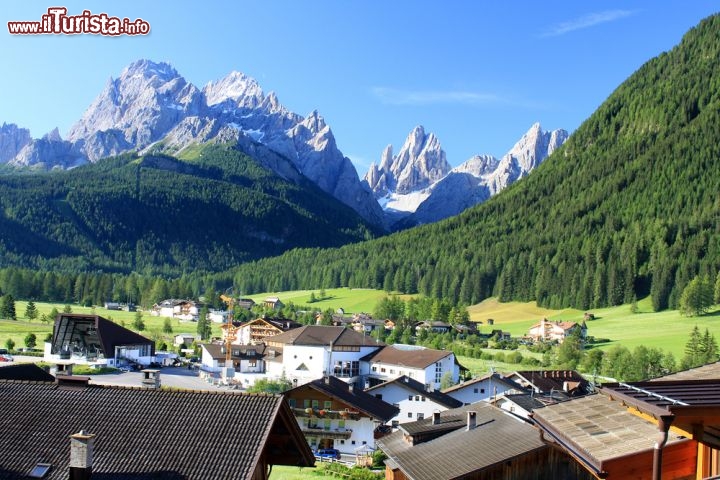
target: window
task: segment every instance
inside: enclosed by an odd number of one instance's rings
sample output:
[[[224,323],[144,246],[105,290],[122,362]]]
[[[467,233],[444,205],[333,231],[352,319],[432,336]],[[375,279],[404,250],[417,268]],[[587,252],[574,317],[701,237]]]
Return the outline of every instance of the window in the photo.
[[[324,422],[324,429],[325,431],[329,431],[331,427],[331,419],[325,419]]]
[[[408,412],[407,414],[408,418],[412,418],[412,412]]]
[[[399,424],[399,421],[395,420],[392,421],[392,426],[393,428],[397,428]]]
[[[345,444],[345,440],[340,440],[340,444],[344,445]]]
[[[309,408],[310,406],[310,400],[308,399],[304,399],[303,402],[303,408]]]
[[[420,395],[416,395],[415,397],[415,401],[420,401]]]
[[[478,388],[474,388],[473,391],[473,393],[477,394],[479,392]]]
[[[314,358],[311,356],[309,356],[309,359],[311,360]]]
[[[424,396],[422,396],[421,399],[421,401],[425,402],[426,401],[426,397]]]
[[[383,367],[381,367],[381,373],[385,373],[386,371],[387,370]]]
[[[408,401],[413,401],[413,395],[409,395],[408,397]]]
[[[373,366],[372,369],[373,372],[377,372],[377,367],[375,366]]]
[[[389,372],[390,374],[394,374],[395,373],[394,369],[390,369]]]
[[[255,368],[257,365],[257,361],[254,359],[252,359],[248,361],[249,368],[250,367]]]
[[[353,439],[351,442],[352,445],[355,445],[356,443],[355,439],[354,441]]]
[[[345,420],[342,420],[342,419],[338,421],[338,428],[340,429],[344,429],[346,426]]]
[[[417,413],[417,419],[420,420],[424,419],[424,413]]]
[[[365,445],[368,443],[366,441],[362,441],[362,444]]]
[[[288,403],[291,408],[295,408],[296,406],[296,400],[293,398],[289,398],[288,401]]]
[[[480,393],[484,394],[485,393],[485,389],[483,387],[481,390],[480,388]]]
[[[332,407],[332,402],[331,400],[327,400],[323,402],[323,408],[327,410],[330,410]]]
[[[319,400],[314,399],[310,402],[312,403],[312,408],[315,409],[319,408]]]

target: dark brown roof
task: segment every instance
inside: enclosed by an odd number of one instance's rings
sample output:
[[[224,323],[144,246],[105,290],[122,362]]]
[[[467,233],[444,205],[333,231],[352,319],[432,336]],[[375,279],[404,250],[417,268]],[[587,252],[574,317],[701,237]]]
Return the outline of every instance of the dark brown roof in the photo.
[[[265,352],[266,346],[262,344],[254,345],[235,345],[234,343],[231,347],[231,358],[239,360],[263,358]],[[225,359],[225,354],[223,350],[224,345],[215,343],[200,344],[206,349],[213,359]],[[256,353],[249,355],[247,351],[253,351]],[[238,355],[234,355],[237,351]]]
[[[67,325],[71,329],[74,323],[83,324],[89,324],[93,325],[95,329],[95,333],[92,337],[97,339],[106,357],[115,357],[115,346],[134,345],[149,345],[151,348],[151,355],[154,355],[155,347],[154,341],[121,326],[111,321],[97,315],[73,314],[68,314],[62,313],[56,318],[53,331],[52,348],[52,353],[58,353],[63,346],[62,344],[67,337],[62,337],[64,330],[60,325]],[[83,337],[87,338],[83,333]]]
[[[461,407],[464,403],[444,393],[437,390],[430,391],[426,389],[425,385],[405,375],[402,376],[390,381],[382,383],[366,390],[366,392],[370,393],[385,386],[392,384],[396,384],[410,391],[420,394],[449,409]]]
[[[442,412],[440,417],[455,418],[456,427],[447,433],[433,440],[412,446],[402,438],[404,433],[400,430],[375,442],[389,457],[389,466],[400,469],[408,479],[464,478],[474,472],[481,472],[485,469],[518,456],[548,447],[542,440],[538,430],[508,415],[496,408],[483,402],[459,409]],[[475,428],[466,431],[465,425],[468,411],[477,411]],[[426,419],[416,423],[431,423],[433,419]],[[401,424],[403,428],[409,427],[413,424]]]
[[[678,412],[688,412],[692,410],[709,409],[716,409],[720,414],[720,379],[711,379],[709,380],[663,381],[623,383],[605,384],[600,391],[616,399],[620,399],[628,405],[636,407],[641,411],[655,416]]]
[[[32,363],[21,363],[19,364],[13,364],[5,366],[0,366],[0,379],[7,380],[23,380],[30,381],[51,382],[55,382],[55,377],[37,365]]]
[[[543,371],[519,371],[514,373],[521,377],[531,384],[535,386],[537,390],[541,392],[564,391],[566,383],[577,388],[576,392],[569,392],[575,395],[582,395],[588,393],[589,387],[589,382],[577,372],[573,370],[547,370]]]
[[[629,412],[620,402],[613,401],[604,395],[593,394],[548,406],[533,412],[533,418],[537,425],[547,432],[598,473],[605,471],[604,462],[645,451],[652,450],[658,438],[658,428],[655,424]],[[670,431],[669,444],[682,441],[682,437]]]
[[[401,365],[406,367],[423,369],[435,363],[452,354],[452,351],[437,350],[421,347],[414,347],[407,349],[393,345],[389,345],[362,358],[365,361],[383,363],[393,365]]]
[[[351,407],[366,415],[384,422],[388,421],[399,413],[399,409],[356,387],[350,390],[351,385],[333,376],[328,376],[297,387],[286,392],[285,395],[290,398],[293,398],[293,393],[308,388],[314,389]]]
[[[309,465],[313,462],[312,454],[285,400],[280,396],[239,394],[235,392],[221,392],[130,388],[90,385],[83,388],[67,389],[53,383],[0,381],[0,403],[3,413],[0,417],[0,453],[0,474],[4,480],[24,479],[37,462],[51,463],[52,468],[46,479],[67,479],[70,453],[69,435],[85,430],[97,436],[94,452],[93,478],[115,478],[250,479],[262,456],[267,455],[271,464]]]
[[[384,346],[384,343],[375,340],[363,334],[348,328],[335,326],[329,326],[309,325],[298,328],[276,335],[265,340],[266,343],[291,345],[328,346],[332,343],[335,346]]]

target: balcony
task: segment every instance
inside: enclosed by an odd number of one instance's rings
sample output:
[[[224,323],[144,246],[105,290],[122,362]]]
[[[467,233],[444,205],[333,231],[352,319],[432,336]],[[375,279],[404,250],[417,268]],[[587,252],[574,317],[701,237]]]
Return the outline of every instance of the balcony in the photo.
[[[302,435],[317,437],[325,439],[330,439],[337,440],[341,439],[346,440],[352,436],[352,429],[340,428],[331,429],[327,430],[320,426],[314,427],[309,427],[301,426]]]
[[[299,418],[337,419],[338,420],[359,420],[361,417],[360,412],[353,410],[346,409],[344,410],[333,410],[307,408],[301,408],[293,407],[292,410],[294,415]]]

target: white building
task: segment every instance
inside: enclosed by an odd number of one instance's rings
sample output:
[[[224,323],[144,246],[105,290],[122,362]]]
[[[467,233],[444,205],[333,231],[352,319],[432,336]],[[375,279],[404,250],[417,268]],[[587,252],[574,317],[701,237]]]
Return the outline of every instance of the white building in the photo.
[[[372,386],[405,375],[435,390],[439,390],[443,375],[449,372],[452,383],[458,383],[461,367],[451,351],[429,349],[425,347],[399,344],[387,346],[362,359],[368,363],[368,385]]]
[[[507,392],[512,393],[520,393],[524,391],[523,387],[515,382],[497,373],[492,373],[487,375],[457,384],[442,391],[446,394],[466,405],[482,401],[491,400],[496,397]]]
[[[404,375],[393,380],[375,386],[365,391],[377,398],[399,408],[399,413],[388,422],[395,428],[402,423],[411,422],[425,418],[430,418],[434,412],[444,411],[462,406],[464,404],[450,396],[433,389],[429,389],[423,384],[405,375]]]
[[[222,344],[201,344],[202,350],[200,376],[209,379],[214,383],[233,384],[240,385],[244,388],[252,386],[258,378],[266,378],[265,349],[265,345],[230,345],[230,362],[227,361],[226,346]]]
[[[332,376],[327,376],[304,384],[284,393],[302,431],[312,449],[327,448],[337,448],[341,453],[353,454],[364,447],[375,448],[375,429],[397,415],[397,408],[343,381]]]
[[[265,355],[268,378],[279,378],[283,375],[298,386],[329,374],[348,382],[354,382],[367,373],[367,363],[362,364],[361,359],[381,349],[385,345],[365,335],[343,327],[310,325],[297,328],[265,339],[266,351]]]
[[[187,321],[197,321],[199,317],[199,311],[198,304],[190,300],[168,299],[154,305],[151,311],[151,316],[156,316],[174,318]]]

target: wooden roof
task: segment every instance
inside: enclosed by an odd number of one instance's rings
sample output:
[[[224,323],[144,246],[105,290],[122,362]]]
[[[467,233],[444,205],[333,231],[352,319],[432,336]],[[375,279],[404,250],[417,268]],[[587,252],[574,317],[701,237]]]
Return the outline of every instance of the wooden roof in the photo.
[[[79,384],[71,389],[52,383],[6,381],[0,380],[0,403],[4,412],[0,417],[0,429],[4,432],[0,439],[0,476],[6,480],[25,479],[37,462],[51,463],[52,467],[46,479],[67,479],[70,456],[69,436],[84,430],[97,436],[94,452],[93,478],[181,478],[186,480],[220,478],[250,479],[259,463],[312,466],[314,458],[284,398],[280,396],[243,394],[230,392],[148,389]]]
[[[313,389],[339,401],[347,406],[355,409],[367,416],[386,422],[388,421],[399,413],[399,408],[395,407],[380,399],[353,386],[351,391],[351,385],[333,376],[327,376],[299,386],[286,392],[285,395],[289,398],[293,398],[294,394],[305,389]]]
[[[365,361],[374,362],[420,369],[424,369],[433,364],[440,361],[453,353],[452,351],[438,350],[423,347],[406,349],[400,348],[396,345],[389,345],[362,358]]]
[[[551,405],[535,410],[532,415],[537,425],[547,432],[567,448],[580,460],[597,472],[606,471],[606,462],[616,459],[652,450],[658,437],[658,429],[656,425],[630,412],[621,403],[613,401],[604,395],[592,394],[587,396]],[[687,441],[677,434],[671,432],[667,444]]]

